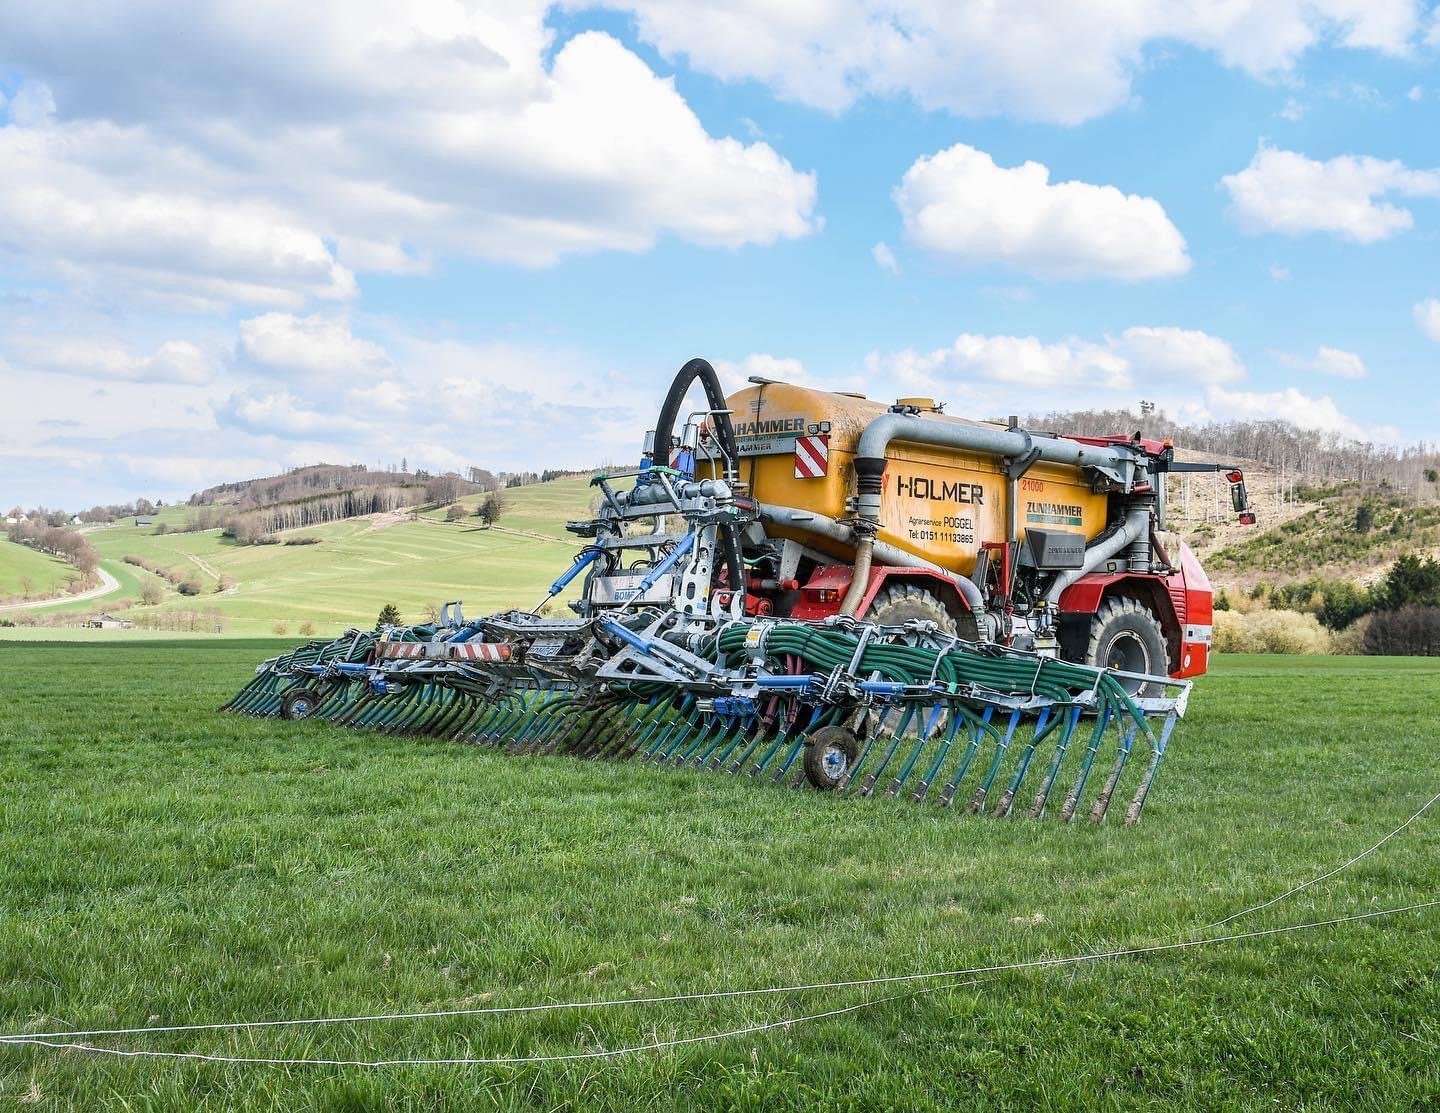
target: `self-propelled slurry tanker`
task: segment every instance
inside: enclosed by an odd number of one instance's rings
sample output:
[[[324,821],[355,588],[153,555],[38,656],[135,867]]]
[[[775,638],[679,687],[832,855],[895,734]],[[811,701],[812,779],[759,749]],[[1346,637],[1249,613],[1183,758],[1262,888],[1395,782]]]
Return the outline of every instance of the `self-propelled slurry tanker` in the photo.
[[[566,524],[584,547],[537,607],[470,620],[449,603],[436,623],[350,632],[267,661],[227,708],[252,714],[326,718],[348,725],[452,737],[528,753],[566,753],[717,770],[863,796],[875,794],[1011,814],[1033,767],[1029,814],[1042,815],[1057,784],[1068,785],[1060,815],[1103,818],[1137,748],[1143,756],[1126,819],[1137,820],[1192,682],[1207,667],[1212,609],[1210,583],[1188,547],[1165,527],[1167,473],[1223,470],[1240,520],[1253,523],[1240,471],[1175,461],[1172,445],[1129,436],[1066,437],[946,415],[930,398],[889,403],[759,379],[727,399],[710,364],[698,359],[685,364],[670,389],[637,468],[596,475],[597,516]],[[578,581],[571,617],[552,616],[553,601]],[[1106,777],[1090,778],[1100,749],[1115,749]]]

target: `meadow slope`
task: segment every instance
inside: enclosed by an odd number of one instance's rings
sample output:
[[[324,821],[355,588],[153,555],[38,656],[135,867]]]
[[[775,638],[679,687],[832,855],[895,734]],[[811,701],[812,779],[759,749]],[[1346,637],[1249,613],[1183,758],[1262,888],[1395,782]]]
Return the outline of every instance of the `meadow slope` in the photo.
[[[87,532],[106,569],[122,582],[121,590],[106,599],[47,608],[46,614],[77,615],[113,606],[117,600],[138,601],[141,583],[163,580],[123,560],[131,555],[197,579],[202,593],[188,598],[170,591],[159,608],[130,607],[131,619],[157,611],[212,610],[222,615],[226,635],[270,635],[281,623],[292,636],[303,623],[311,623],[318,634],[334,636],[353,624],[370,629],[384,603],[395,602],[407,622],[423,622],[427,608],[458,597],[470,613],[487,613],[514,606],[532,607],[556,576],[566,568],[583,542],[563,531],[566,518],[589,517],[590,494],[587,478],[572,478],[506,491],[509,508],[496,528],[486,529],[473,517],[447,524],[441,511],[359,518],[281,533],[281,539],[319,538],[319,544],[238,546],[214,530],[190,533],[165,532],[124,523]],[[163,509],[154,519],[172,530],[183,524],[188,508],[177,506]],[[113,640],[133,637],[134,631],[69,631],[70,636]],[[0,628],[0,638],[36,638],[35,630]],[[472,513],[478,495],[462,501]]]
[[[1430,660],[1223,658],[1197,691],[1139,828],[984,819],[878,801],[841,801],[713,775],[497,754],[457,743],[352,733],[324,723],[280,724],[212,713],[277,642],[187,642],[119,646],[0,645],[0,675],[13,693],[0,729],[0,1032],[479,1007],[798,984],[991,965],[1176,940],[1346,860],[1398,825],[1437,790],[1433,696],[1440,666]],[[121,1039],[114,1046],[285,1057],[391,1058],[565,1054],[745,1027],[890,997],[861,1011],[796,1026],[616,1060],[501,1067],[282,1068],[99,1058],[32,1048],[0,1047],[0,1102],[30,1101],[42,1109],[672,1109],[1237,1108],[1398,1109],[1440,1102],[1440,914],[1429,912],[1066,969],[992,975],[974,984],[854,988],[643,1007]],[[1434,899],[1440,891],[1440,816],[1428,816],[1341,875],[1231,926],[1262,928]]]

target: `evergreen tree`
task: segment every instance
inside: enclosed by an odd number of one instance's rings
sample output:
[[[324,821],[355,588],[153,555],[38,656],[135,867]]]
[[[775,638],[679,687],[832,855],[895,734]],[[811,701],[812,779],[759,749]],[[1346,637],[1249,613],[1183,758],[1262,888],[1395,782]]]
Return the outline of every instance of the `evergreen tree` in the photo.
[[[381,610],[377,618],[377,629],[389,625],[401,625],[401,615],[394,603],[386,603]]]

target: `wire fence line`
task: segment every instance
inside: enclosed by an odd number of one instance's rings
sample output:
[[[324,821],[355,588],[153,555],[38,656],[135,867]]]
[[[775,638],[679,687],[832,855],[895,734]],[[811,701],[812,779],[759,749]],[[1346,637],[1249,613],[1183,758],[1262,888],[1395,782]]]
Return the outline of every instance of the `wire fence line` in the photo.
[[[785,1028],[858,1011],[884,1003],[979,983],[1005,973],[1080,965],[1244,941],[1393,916],[1440,906],[1440,899],[1309,922],[1214,936],[1193,937],[1274,905],[1292,895],[1335,876],[1369,856],[1415,822],[1440,799],[1438,792],[1391,832],[1345,862],[1266,901],[1244,909],[1192,933],[1192,938],[1157,944],[1116,948],[1082,954],[952,970],[768,987],[652,996],[396,1013],[43,1032],[0,1035],[0,1046],[33,1046],[128,1058],[157,1058],[258,1065],[362,1067],[517,1065],[613,1058]],[[645,1006],[933,982],[940,984],[819,1012],[726,1030],[612,1049],[534,1056],[390,1059],[378,1060],[230,1056],[208,1053],[101,1047],[82,1041],[98,1038],[145,1036],[164,1034],[328,1026],[469,1016],[499,1016],[571,1010]]]

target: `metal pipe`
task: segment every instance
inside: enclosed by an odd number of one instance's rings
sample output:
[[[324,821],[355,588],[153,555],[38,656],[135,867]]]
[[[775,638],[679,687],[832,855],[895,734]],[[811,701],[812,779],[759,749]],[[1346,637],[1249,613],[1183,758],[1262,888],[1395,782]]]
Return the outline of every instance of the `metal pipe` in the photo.
[[[781,526],[813,533],[842,544],[859,547],[860,539],[853,528],[826,516],[810,511],[772,504],[761,503],[758,508],[762,520]],[[954,581],[963,598],[978,620],[984,613],[984,599],[977,585],[967,577],[872,537],[871,542],[872,558],[883,565],[898,567],[921,568],[935,572]]]
[[[1073,583],[1119,553],[1140,538],[1148,537],[1151,526],[1151,508],[1147,504],[1130,508],[1120,526],[1111,534],[1087,549],[1081,568],[1060,573],[1045,594],[1046,601],[1052,604],[1057,603],[1062,593]]]
[[[856,554],[852,569],[852,578],[840,608],[840,614],[847,617],[855,617],[868,585],[876,539],[873,530],[867,530],[863,532],[857,532]]]
[[[882,489],[881,483],[888,446],[893,440],[962,450],[999,458],[1017,459],[1032,449],[1038,450],[1040,460],[1079,466],[1095,465],[1119,472],[1129,479],[1137,457],[1129,448],[1094,446],[1063,438],[1037,437],[1018,429],[1011,431],[987,426],[962,424],[893,412],[879,415],[866,426],[857,446],[855,462],[859,484],[858,514],[872,521],[879,522]]]

